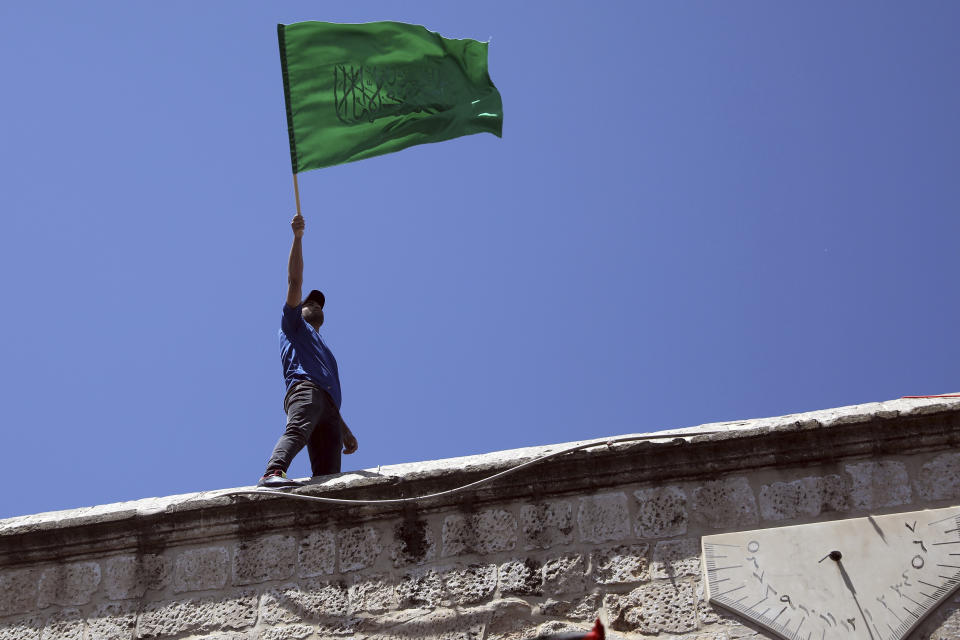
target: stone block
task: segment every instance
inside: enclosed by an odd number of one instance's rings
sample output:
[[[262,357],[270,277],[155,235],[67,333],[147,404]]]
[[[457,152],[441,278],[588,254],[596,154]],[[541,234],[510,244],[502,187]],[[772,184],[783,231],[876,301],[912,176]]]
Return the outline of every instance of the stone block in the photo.
[[[498,569],[498,578],[499,591],[501,595],[541,595],[543,586],[542,565],[536,561],[528,559],[511,561],[501,564]]]
[[[258,621],[263,624],[277,625],[300,622],[304,618],[301,607],[297,601],[300,595],[299,585],[285,585],[280,588],[268,590],[260,597]]]
[[[38,601],[40,572],[34,569],[15,569],[0,572],[0,616],[6,616],[31,612],[38,608]]]
[[[41,640],[83,640],[84,624],[84,619],[81,613],[78,609],[70,608],[65,608],[50,616],[47,621],[40,636]]]
[[[957,640],[960,636],[960,595],[955,595],[952,599],[935,609],[919,626],[909,637],[920,640]]]
[[[101,571],[98,562],[77,562],[64,565],[59,565],[47,568],[42,571],[39,584],[39,594],[38,601],[41,608],[54,604],[64,606],[73,606],[87,604],[99,587],[101,579]]]
[[[562,636],[566,634],[581,633],[587,631],[583,625],[572,622],[555,620],[540,624],[536,629],[535,635],[531,636],[538,639],[542,637],[551,637],[557,635]]]
[[[445,518],[442,529],[442,556],[446,557],[470,553],[486,554],[512,550],[516,546],[517,534],[517,522],[512,513],[502,509],[488,509],[472,515],[450,515]]]
[[[646,544],[634,544],[594,550],[591,555],[593,577],[598,584],[622,584],[647,581],[649,577],[647,554],[650,546]]]
[[[419,566],[436,558],[436,543],[433,532],[426,520],[404,520],[396,525],[394,529],[393,542],[390,549],[390,553],[394,568],[414,564]]]
[[[756,499],[746,477],[732,477],[720,480],[707,482],[693,490],[692,507],[694,519],[711,528],[729,528],[755,525],[759,522]]]
[[[532,621],[533,615],[533,606],[524,599],[516,598],[501,598],[481,606],[490,612],[489,617],[485,619],[487,640],[520,640],[524,638],[534,638],[536,630],[536,623]]]
[[[473,625],[462,630],[444,632],[437,636],[437,640],[481,640],[484,636],[484,625]]]
[[[375,564],[382,550],[379,534],[372,526],[360,526],[341,530],[337,535],[340,558],[340,570],[344,572],[353,571],[369,567]]]
[[[244,592],[233,596],[151,603],[145,606],[139,617],[137,632],[137,638],[162,638],[190,633],[244,629],[253,626],[257,621],[258,599],[256,593]]]
[[[585,578],[586,568],[586,563],[582,555],[576,554],[554,558],[545,562],[542,568],[544,593],[552,595],[569,594],[578,594],[585,591],[586,582]]]
[[[108,599],[115,600],[137,599],[142,597],[148,589],[160,590],[166,587],[169,581],[170,571],[170,561],[163,556],[151,554],[142,555],[127,555],[111,557],[102,562],[102,585]]]
[[[299,575],[305,577],[311,577],[330,574],[334,572],[336,564],[336,552],[333,532],[329,530],[312,531],[301,540],[298,553]]]
[[[257,636],[257,640],[302,640],[312,635],[315,629],[308,625],[289,625],[287,626],[277,627],[261,630]]]
[[[641,586],[626,595],[609,594],[604,597],[604,606],[611,614],[615,611],[617,615],[611,616],[613,629],[620,631],[637,632],[645,634],[674,633],[687,633],[696,630],[697,623],[693,585],[688,582],[658,582]]]
[[[699,539],[680,539],[678,540],[660,541],[655,545],[650,570],[650,576],[654,579],[672,579],[690,576],[699,576],[701,567],[700,554],[700,544]]]
[[[593,593],[583,596],[574,598],[570,600],[563,600],[547,599],[540,607],[540,614],[545,616],[592,623],[598,617],[602,597],[598,594]],[[587,627],[582,630],[587,631]]]
[[[914,486],[918,497],[925,500],[937,500],[954,499],[960,497],[960,453],[944,453],[937,456],[922,466],[919,477]]]
[[[908,504],[911,502],[911,487],[905,465],[898,461],[866,461],[845,465],[845,471],[852,477],[851,502],[854,509],[864,510]]]
[[[0,623],[0,640],[39,640],[44,623],[43,619],[36,615],[15,619],[11,619]],[[4,594],[4,598],[8,597],[5,592],[0,592]]]
[[[638,490],[633,493],[636,503],[636,517],[634,521],[634,531],[637,537],[646,538],[660,538],[686,534],[688,518],[687,507],[687,496],[683,489],[677,486],[665,486]]]
[[[434,608],[440,605],[443,598],[444,591],[442,579],[436,571],[431,570],[421,570],[407,573],[401,579],[397,587],[397,592],[400,602],[400,606],[405,608],[412,607],[419,607]]]
[[[577,515],[577,520],[581,541],[597,543],[622,540],[630,534],[630,521],[626,495],[622,492],[615,492],[581,498]]]
[[[760,488],[758,499],[760,515],[763,519],[776,521],[804,517],[815,517],[824,512],[843,512],[849,509],[848,489],[843,478],[838,475],[829,475],[824,477],[811,476],[790,482],[776,482],[769,485],[764,485]]]
[[[349,587],[349,601],[351,610],[355,613],[378,613],[399,608],[399,597],[396,589],[397,585],[392,576],[387,574],[369,576],[358,577],[355,583]]]
[[[471,565],[467,568],[449,571],[443,576],[445,589],[454,603],[459,605],[480,602],[490,597],[493,593],[497,585],[497,565]]]
[[[233,584],[238,585],[246,585],[275,580],[284,580],[290,578],[293,574],[297,557],[297,542],[293,536],[278,534],[251,540],[242,541],[235,547],[233,557]]]
[[[325,640],[345,636],[352,638],[360,638],[357,634],[357,626],[359,622],[357,618],[343,618],[338,620],[326,622],[320,622],[315,625],[316,637],[320,640]]]
[[[136,603],[108,603],[97,606],[87,621],[87,635],[86,640],[133,640],[136,624]]]
[[[187,549],[178,554],[175,561],[173,580],[173,589],[175,593],[213,589],[221,589],[226,585],[230,570],[230,556],[226,547],[219,546]]]
[[[348,587],[344,582],[331,582],[323,580],[308,580],[301,585],[286,585],[280,588],[267,591],[262,596],[260,604],[260,621],[269,624],[281,624],[342,618],[348,615],[350,611]]]
[[[573,540],[573,532],[574,528],[572,503],[568,501],[523,505],[520,509],[520,523],[523,539],[524,549],[545,549],[558,545],[570,544]]]

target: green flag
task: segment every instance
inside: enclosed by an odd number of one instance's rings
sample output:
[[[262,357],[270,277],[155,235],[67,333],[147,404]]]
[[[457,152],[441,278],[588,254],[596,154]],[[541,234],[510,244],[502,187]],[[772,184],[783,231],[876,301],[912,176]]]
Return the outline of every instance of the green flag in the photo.
[[[278,33],[292,165],[295,173],[397,151],[416,144],[440,141],[485,131],[502,136],[502,101],[487,71],[487,44],[469,39],[446,39],[418,25],[390,22],[359,24],[338,24],[319,22],[304,22],[278,26]]]

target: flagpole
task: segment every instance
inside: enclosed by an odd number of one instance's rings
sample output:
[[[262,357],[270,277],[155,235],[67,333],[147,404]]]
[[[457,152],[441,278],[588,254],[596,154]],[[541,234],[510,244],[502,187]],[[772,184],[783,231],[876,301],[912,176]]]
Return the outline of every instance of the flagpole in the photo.
[[[301,209],[299,192],[298,183],[298,175],[295,171],[293,174],[293,181],[295,193],[296,204],[297,216],[301,215]]]

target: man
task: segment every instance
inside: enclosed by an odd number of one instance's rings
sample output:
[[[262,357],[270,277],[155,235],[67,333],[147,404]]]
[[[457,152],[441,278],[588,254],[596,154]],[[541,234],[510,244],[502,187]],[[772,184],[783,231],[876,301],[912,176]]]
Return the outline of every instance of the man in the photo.
[[[340,472],[340,453],[353,454],[358,448],[357,440],[340,416],[341,392],[336,360],[318,332],[324,321],[323,307],[325,302],[323,292],[312,290],[305,300],[301,300],[303,272],[302,243],[305,221],[298,213],[290,223],[294,234],[288,265],[288,292],[283,311],[279,336],[283,372],[287,390],[284,402],[287,419],[285,432],[280,438],[267,464],[267,470],[258,483],[259,487],[275,488],[297,486],[303,484],[286,478],[286,472],[295,456],[305,445],[308,449],[313,477]]]

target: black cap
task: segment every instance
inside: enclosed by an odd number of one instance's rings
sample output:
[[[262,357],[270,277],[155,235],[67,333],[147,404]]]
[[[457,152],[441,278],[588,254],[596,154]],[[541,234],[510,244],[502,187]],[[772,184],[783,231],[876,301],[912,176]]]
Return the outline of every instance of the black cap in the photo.
[[[303,301],[303,303],[310,301],[314,301],[319,303],[322,309],[325,303],[325,296],[321,291],[317,290],[312,290],[306,297]]]

